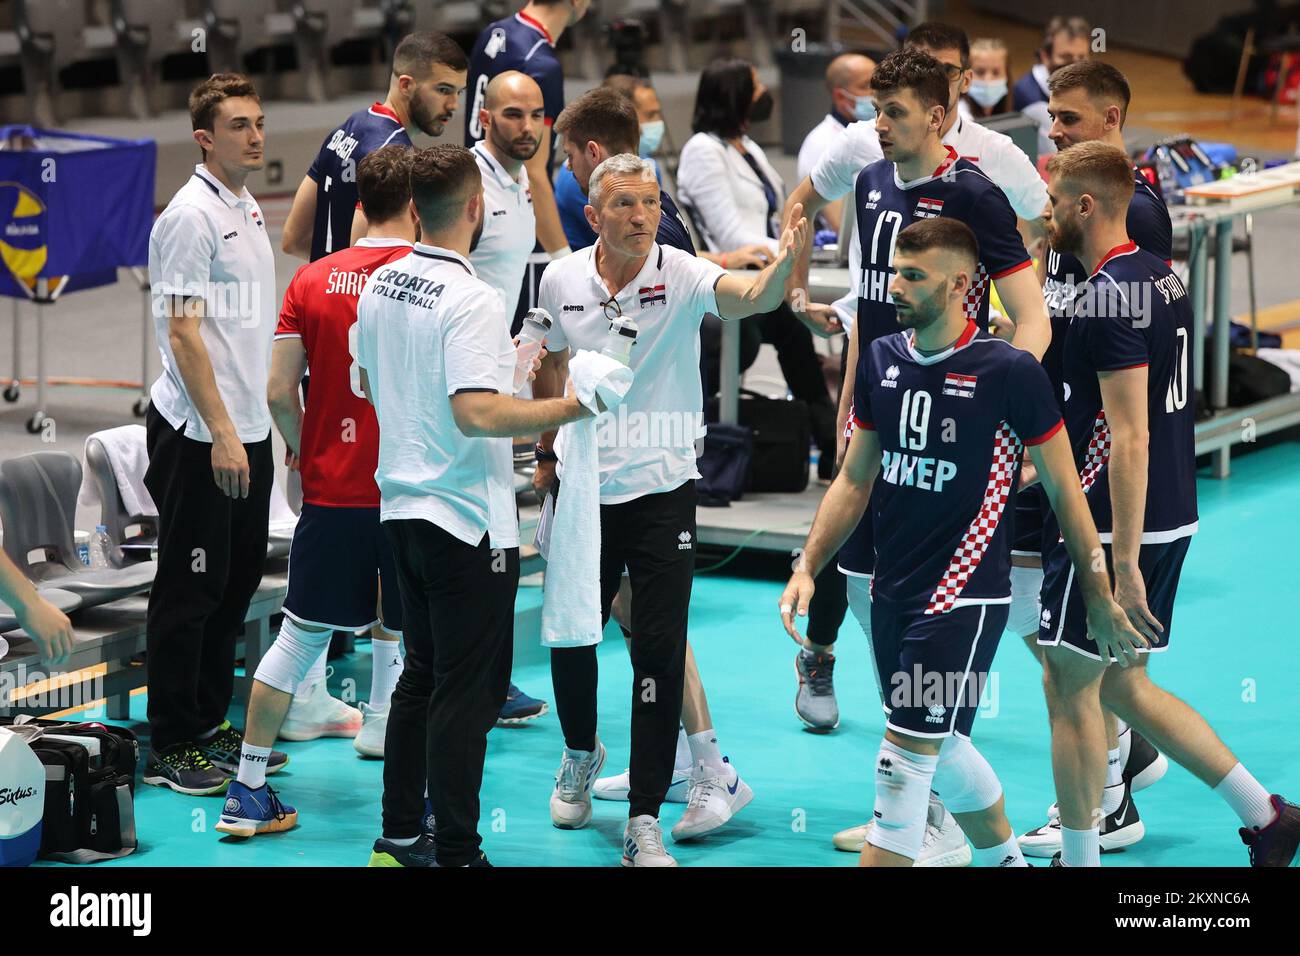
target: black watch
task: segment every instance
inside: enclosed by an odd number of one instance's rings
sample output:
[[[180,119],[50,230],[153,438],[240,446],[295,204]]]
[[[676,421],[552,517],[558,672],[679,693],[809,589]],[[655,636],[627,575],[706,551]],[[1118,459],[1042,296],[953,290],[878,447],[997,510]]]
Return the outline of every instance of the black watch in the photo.
[[[558,456],[552,451],[544,450],[539,442],[535,446],[534,452],[536,461],[541,462],[558,462]]]

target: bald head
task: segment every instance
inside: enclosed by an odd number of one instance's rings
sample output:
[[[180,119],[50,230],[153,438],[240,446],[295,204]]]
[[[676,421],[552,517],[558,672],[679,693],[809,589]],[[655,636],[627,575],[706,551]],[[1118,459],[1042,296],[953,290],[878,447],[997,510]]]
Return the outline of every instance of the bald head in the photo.
[[[483,106],[480,110],[479,119],[489,149],[497,159],[513,172],[517,172],[517,164],[531,159],[540,146],[545,117],[543,96],[539,86],[533,78],[519,71],[506,71],[492,78],[485,89]]]
[[[875,62],[865,55],[854,53],[845,53],[834,58],[827,67],[826,78],[828,89],[845,88],[857,86],[866,87],[875,68]]]

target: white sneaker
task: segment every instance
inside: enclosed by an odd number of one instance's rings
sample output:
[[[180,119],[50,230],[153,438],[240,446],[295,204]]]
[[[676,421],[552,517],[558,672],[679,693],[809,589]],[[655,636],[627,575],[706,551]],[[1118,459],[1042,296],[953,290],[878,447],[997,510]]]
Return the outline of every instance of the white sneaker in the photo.
[[[1114,812],[1103,819],[1099,828],[1100,853],[1114,852],[1139,842],[1145,836],[1145,829],[1132,798],[1131,785],[1125,789],[1121,803]],[[1023,855],[1044,858],[1049,858],[1062,850],[1061,823],[1058,804],[1054,804],[1049,809],[1049,818],[1047,823],[1020,836],[1018,840]]]
[[[677,867],[677,861],[665,851],[661,829],[657,819],[648,815],[640,815],[629,820],[625,828],[624,839],[624,850],[621,864],[625,867]]]
[[[920,854],[914,864],[917,867],[966,867],[972,862],[973,854],[960,827],[945,807],[942,816],[939,815],[936,804],[932,802],[927,821],[927,825]],[[872,824],[868,823],[841,831],[835,834],[832,842],[836,849],[848,852],[861,852]]]
[[[556,775],[554,788],[550,801],[551,818],[554,826],[563,829],[580,829],[590,821],[592,813],[592,787],[606,759],[606,751],[602,743],[597,739],[595,752],[580,751],[564,748],[561,765]]]
[[[671,831],[672,838],[677,842],[698,838],[724,825],[753,798],[753,791],[740,777],[726,757],[722,768],[710,768],[700,763],[691,778],[687,810]]]
[[[353,742],[355,750],[363,756],[383,759],[389,707],[372,707],[363,701],[359,706],[363,717],[363,726]]]
[[[363,716],[359,710],[330,695],[325,681],[318,681],[304,697],[295,696],[278,735],[280,739],[292,741],[306,741],[324,737],[356,737],[363,727]]]
[[[597,799],[628,802],[630,790],[630,780],[629,771],[625,769],[622,773],[598,779],[593,786],[593,796]],[[675,770],[664,802],[684,804],[688,802],[688,792],[691,779],[690,771]]]

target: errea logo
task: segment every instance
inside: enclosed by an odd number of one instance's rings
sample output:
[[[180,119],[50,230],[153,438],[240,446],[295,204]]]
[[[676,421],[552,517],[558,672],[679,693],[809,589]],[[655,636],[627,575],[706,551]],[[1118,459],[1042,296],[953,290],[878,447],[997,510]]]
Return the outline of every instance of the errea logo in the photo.
[[[897,388],[897,380],[900,374],[899,368],[895,365],[891,365],[886,369],[885,378],[881,380],[881,386],[885,388]]]
[[[1043,609],[1040,618],[1040,626],[1043,628],[1050,628],[1051,626],[1052,614],[1050,609]]]
[[[881,198],[881,192],[876,189],[871,189],[868,194],[868,201],[864,204],[864,208],[868,210],[873,210],[877,208],[877,205]]]
[[[691,541],[692,537],[689,531],[684,531],[678,534],[679,545],[678,546],[678,551],[689,550],[693,547]]]
[[[928,708],[928,716],[924,719],[928,723],[941,723],[944,717],[945,709],[942,705],[934,704]]]

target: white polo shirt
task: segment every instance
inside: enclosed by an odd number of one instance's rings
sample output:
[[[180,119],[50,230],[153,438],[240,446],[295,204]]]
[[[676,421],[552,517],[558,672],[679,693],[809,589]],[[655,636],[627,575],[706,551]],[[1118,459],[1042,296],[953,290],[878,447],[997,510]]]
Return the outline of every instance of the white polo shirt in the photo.
[[[1046,185],[1028,156],[1006,135],[961,117],[943,138],[943,143],[952,146],[960,157],[977,164],[1004,193],[1019,218],[1030,220],[1040,218],[1047,203]],[[852,191],[857,175],[864,166],[883,158],[873,121],[850,124],[814,168],[811,174],[813,186],[823,198],[834,200]],[[847,330],[856,312],[857,282],[861,272],[861,256],[859,244],[854,242],[850,249],[849,266],[854,285],[849,294],[834,304],[841,319],[848,318]]]
[[[835,115],[828,113],[804,138],[797,155],[797,177],[800,181],[809,176],[819,160],[841,136],[849,124],[841,122]]]
[[[618,504],[652,493],[668,492],[699,476],[696,464],[695,440],[703,435],[703,399],[699,368],[700,356],[699,330],[704,314],[718,311],[715,286],[725,272],[719,266],[680,250],[655,243],[638,275],[613,297],[619,311],[636,322],[639,332],[629,360],[636,378],[619,408],[596,417],[600,467],[600,503]],[[547,349],[558,352],[566,348],[600,351],[606,346],[610,320],[601,304],[611,300],[611,293],[596,269],[597,244],[551,263],[543,274],[538,302],[554,319]],[[561,460],[557,473],[563,479],[564,444],[558,441],[555,451]]]
[[[461,391],[511,392],[515,356],[499,295],[476,275],[470,261],[448,249],[417,243],[410,254],[379,268],[366,284],[358,302],[357,362],[366,372],[381,431],[376,481],[381,493],[381,520],[420,519],[429,521],[469,545],[477,546],[486,532],[493,548],[518,548],[519,536],[514,500],[510,438],[466,437],[452,415],[451,396]]]
[[[514,319],[529,255],[534,249],[536,223],[527,170],[521,166],[518,180],[513,179],[487,148],[485,141],[480,141],[471,148],[481,171],[485,204],[485,220],[482,234],[470,260],[480,278],[499,292],[502,298],[508,323]]]
[[[242,443],[260,442],[270,435],[271,421],[266,395],[273,336],[278,319],[274,257],[261,210],[245,186],[238,197],[199,163],[192,177],[177,192],[154,224],[150,234],[148,264],[156,338],[163,370],[151,388],[151,402],[167,422],[194,440],[212,443],[211,433],[194,405],[180,373],[169,340],[170,301],[175,297],[203,300],[199,331],[212,367],[218,391]]]

